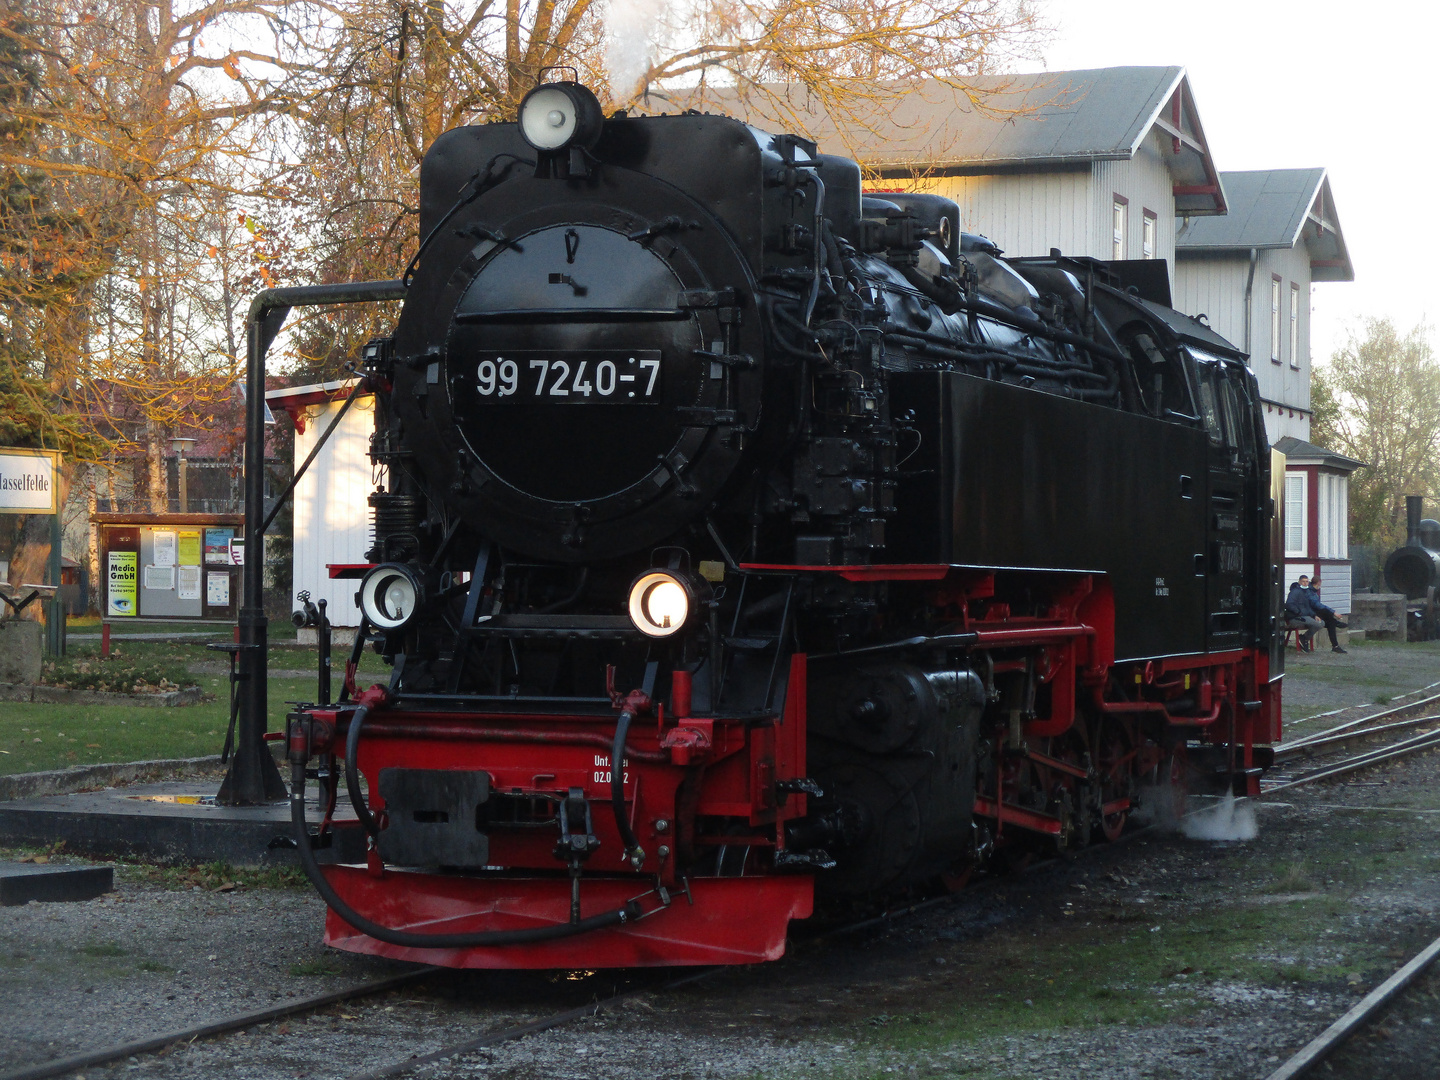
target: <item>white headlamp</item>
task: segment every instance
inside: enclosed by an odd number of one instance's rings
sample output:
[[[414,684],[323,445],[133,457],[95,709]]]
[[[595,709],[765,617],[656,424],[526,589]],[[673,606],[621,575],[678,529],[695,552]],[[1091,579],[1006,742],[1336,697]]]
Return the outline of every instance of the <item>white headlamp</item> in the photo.
[[[543,153],[556,153],[574,145],[589,149],[600,138],[603,122],[603,114],[598,100],[588,88],[573,82],[541,84],[530,91],[521,102],[518,114],[521,135],[531,147]]]
[[[362,613],[373,627],[383,631],[397,630],[405,626],[415,614],[423,595],[422,585],[418,577],[410,567],[395,562],[374,567],[362,579],[358,597]]]
[[[682,629],[688,622],[696,607],[696,593],[692,584],[681,574],[666,570],[652,570],[640,575],[629,589],[628,612],[633,624],[643,633],[654,638],[668,637]]]

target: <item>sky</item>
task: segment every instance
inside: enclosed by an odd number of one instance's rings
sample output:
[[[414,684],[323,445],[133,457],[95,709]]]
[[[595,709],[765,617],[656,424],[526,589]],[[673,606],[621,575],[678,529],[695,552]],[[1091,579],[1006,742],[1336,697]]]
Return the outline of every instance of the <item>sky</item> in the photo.
[[[1312,359],[1323,364],[1364,316],[1390,316],[1403,332],[1421,322],[1440,323],[1440,217],[1435,208],[1440,170],[1440,124],[1431,109],[1440,93],[1440,2],[1401,0],[1337,3],[1332,0],[1213,0],[1186,4],[1154,0],[1039,0],[1037,8],[1055,31],[1044,51],[1043,69],[1054,71],[1125,65],[1180,65],[1186,68],[1208,144],[1220,171],[1323,166],[1328,170],[1337,214],[1355,269],[1355,282],[1317,284],[1313,289]],[[1432,330],[1430,341],[1440,349],[1440,334]]]

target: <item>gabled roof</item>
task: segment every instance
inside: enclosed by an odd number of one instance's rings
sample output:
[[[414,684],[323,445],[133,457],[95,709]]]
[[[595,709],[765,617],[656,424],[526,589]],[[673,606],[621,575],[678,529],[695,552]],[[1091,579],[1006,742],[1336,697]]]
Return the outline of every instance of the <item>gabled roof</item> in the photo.
[[[1098,160],[1131,160],[1154,130],[1165,139],[1171,171],[1175,177],[1177,209],[1190,214],[1224,213],[1226,201],[1222,183],[1212,161],[1183,66],[1130,67],[974,77],[966,82],[982,95],[983,107],[976,106],[965,93],[937,79],[883,85],[876,100],[877,117],[866,126],[839,128],[819,102],[798,85],[763,85],[741,96],[733,87],[686,90],[669,95],[669,101],[683,107],[716,108],[761,126],[800,127],[827,152],[848,152],[881,172],[910,173],[916,171],[981,173],[1015,169],[1083,165]]]
[[[1321,281],[1353,281],[1354,273],[1335,211],[1326,169],[1308,168],[1226,172],[1220,175],[1231,206],[1226,216],[1185,221],[1177,228],[1176,254],[1292,248],[1303,239],[1311,255],[1313,280]]]
[[[1307,464],[1320,465],[1345,471],[1347,474],[1359,468],[1366,467],[1366,463],[1315,445],[1293,436],[1284,436],[1273,445],[1275,449],[1286,456],[1288,464],[1302,465]]]

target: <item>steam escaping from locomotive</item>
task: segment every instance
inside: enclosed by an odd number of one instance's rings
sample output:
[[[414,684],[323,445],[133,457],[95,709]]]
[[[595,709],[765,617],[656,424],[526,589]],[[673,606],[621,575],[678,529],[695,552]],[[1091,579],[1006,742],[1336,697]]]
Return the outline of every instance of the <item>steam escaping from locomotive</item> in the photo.
[[[1195,806],[1180,822],[1181,831],[1189,839],[1216,841],[1248,841],[1258,836],[1258,824],[1253,802],[1247,798],[1238,798],[1230,791],[1220,797]]]
[[[612,94],[617,100],[624,101],[638,89],[653,60],[656,35],[670,6],[667,0],[611,0],[606,23],[605,61]]]

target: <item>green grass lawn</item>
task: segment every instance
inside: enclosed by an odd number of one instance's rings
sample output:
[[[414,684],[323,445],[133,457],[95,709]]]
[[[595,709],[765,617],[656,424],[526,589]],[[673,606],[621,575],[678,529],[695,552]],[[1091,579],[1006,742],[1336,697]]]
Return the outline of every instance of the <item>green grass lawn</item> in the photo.
[[[219,673],[191,675],[184,682],[202,687],[214,699],[200,705],[175,707],[50,705],[0,702],[0,775],[88,764],[194,757],[220,753],[228,722],[228,676]],[[158,664],[183,668],[200,661],[227,663],[227,655],[204,649],[205,641],[129,642],[116,637],[111,653],[115,662],[134,665]],[[269,729],[283,730],[287,702],[315,700],[315,679],[271,678],[268,685]],[[275,669],[309,669],[315,665],[315,649],[283,645],[270,651],[270,666]],[[99,664],[99,642],[72,642],[65,662]],[[366,652],[361,668],[371,681],[379,681],[387,670],[379,658]],[[346,649],[335,652],[333,691],[338,696]]]
[[[147,620],[117,617],[106,620],[99,616],[69,616],[66,621],[67,633],[71,635],[101,634],[103,622],[109,621],[113,638],[129,635],[142,635],[172,633],[213,635],[215,641],[232,640],[235,624],[222,621],[180,620]],[[267,636],[274,641],[295,641],[297,631],[288,620],[274,619],[268,623]]]

